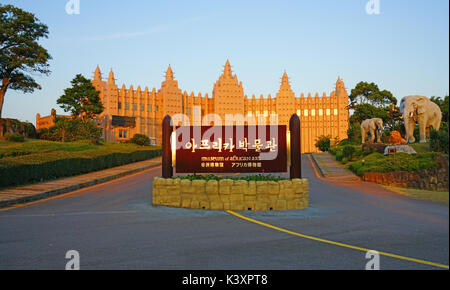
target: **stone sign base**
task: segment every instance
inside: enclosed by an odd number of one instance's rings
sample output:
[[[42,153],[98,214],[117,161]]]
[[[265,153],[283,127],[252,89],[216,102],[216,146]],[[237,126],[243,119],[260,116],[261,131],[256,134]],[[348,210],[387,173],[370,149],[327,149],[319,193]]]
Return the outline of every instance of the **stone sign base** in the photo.
[[[165,179],[156,177],[153,182],[153,205],[159,205],[182,208],[212,210],[229,210],[242,211],[246,210],[257,211],[280,210],[303,209],[308,208],[309,204],[309,184],[307,179],[282,180],[277,182],[273,181],[250,181],[223,179],[219,181],[213,180],[208,181],[202,180],[196,180],[192,181],[184,179]]]
[[[389,155],[389,153],[391,149],[395,150],[395,153],[402,153],[413,154],[417,154],[417,153],[411,146],[407,145],[390,145],[392,146],[388,146],[385,148],[384,155]]]

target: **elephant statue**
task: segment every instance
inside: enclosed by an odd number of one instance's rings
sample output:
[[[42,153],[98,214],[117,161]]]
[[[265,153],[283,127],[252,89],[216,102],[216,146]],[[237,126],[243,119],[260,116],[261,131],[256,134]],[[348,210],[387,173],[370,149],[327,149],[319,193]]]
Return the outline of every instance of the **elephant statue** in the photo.
[[[416,124],[418,122],[420,131],[420,143],[426,143],[429,136],[429,132],[430,126],[436,130],[439,130],[442,118],[442,113],[440,107],[425,96],[406,96],[401,100],[400,107],[400,111],[403,116],[406,133],[406,141],[409,143],[415,143],[414,130]]]
[[[373,118],[371,119],[364,120],[361,124],[361,128],[362,142],[363,145],[366,141],[366,137],[370,134],[370,141],[373,143],[376,137],[378,143],[380,143],[383,129],[383,120],[380,118]]]

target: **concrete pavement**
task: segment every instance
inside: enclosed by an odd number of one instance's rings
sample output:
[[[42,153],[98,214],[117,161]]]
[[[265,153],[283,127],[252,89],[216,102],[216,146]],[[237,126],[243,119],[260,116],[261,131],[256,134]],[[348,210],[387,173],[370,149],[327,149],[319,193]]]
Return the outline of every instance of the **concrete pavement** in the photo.
[[[325,177],[335,181],[360,181],[359,177],[349,170],[343,165],[338,163],[333,156],[329,153],[312,153],[311,156],[318,168],[320,173]]]
[[[363,270],[367,261],[363,252],[294,236],[255,224],[221,211],[188,210],[163,207],[152,207],[151,202],[152,178],[161,174],[159,169],[150,169],[140,173],[81,190],[65,196],[37,203],[30,206],[0,212],[0,269],[64,269],[66,262],[65,255],[68,250],[76,250],[80,253],[81,269],[303,269],[350,269]],[[240,212],[245,216],[282,228],[307,235],[352,245],[448,265],[449,253],[449,217],[448,205],[413,199],[395,194],[375,184],[358,182],[349,182],[344,185],[328,179],[317,178],[309,158],[305,155],[302,160],[304,176],[310,180],[310,209],[279,212]],[[428,265],[382,256],[380,262],[381,269],[438,269]]]
[[[16,205],[23,204],[59,195],[87,187],[99,184],[118,178],[145,170],[157,166],[161,164],[161,157],[153,159],[98,171],[72,177],[23,186],[5,189],[0,190],[0,209]]]

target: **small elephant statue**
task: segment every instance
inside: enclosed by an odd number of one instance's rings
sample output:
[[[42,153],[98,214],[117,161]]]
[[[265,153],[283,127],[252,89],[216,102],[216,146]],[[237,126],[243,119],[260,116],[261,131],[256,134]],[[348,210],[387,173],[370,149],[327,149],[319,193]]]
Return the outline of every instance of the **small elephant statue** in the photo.
[[[400,111],[403,116],[406,133],[406,141],[409,143],[415,143],[414,130],[416,123],[418,123],[420,132],[420,143],[426,143],[429,136],[429,130],[431,127],[438,131],[440,127],[442,118],[442,113],[440,107],[425,96],[406,96],[401,100],[400,107]]]
[[[373,118],[371,119],[367,119],[362,122],[361,125],[362,144],[365,144],[368,134],[370,134],[370,142],[374,143],[375,137],[377,141],[377,143],[380,143],[383,130],[383,120],[380,118]]]

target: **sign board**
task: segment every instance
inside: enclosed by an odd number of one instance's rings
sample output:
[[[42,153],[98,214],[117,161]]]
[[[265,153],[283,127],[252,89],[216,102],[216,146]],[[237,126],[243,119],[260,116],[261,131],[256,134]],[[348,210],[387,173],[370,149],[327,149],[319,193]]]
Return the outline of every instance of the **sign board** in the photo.
[[[136,122],[134,117],[117,116],[113,115],[112,118],[112,124],[113,126],[126,127],[132,127],[132,128],[136,127]]]
[[[393,155],[397,153],[397,149],[394,147],[392,148],[388,148],[388,155]]]
[[[189,126],[176,128],[175,136],[172,140],[172,148],[176,147],[176,173],[230,173],[234,172],[247,173],[254,173],[287,172],[287,157],[286,126]]]

